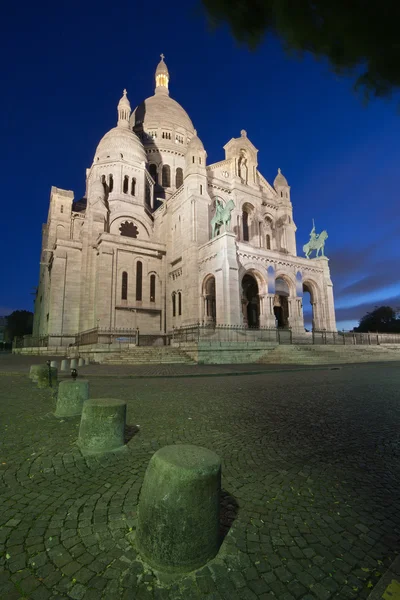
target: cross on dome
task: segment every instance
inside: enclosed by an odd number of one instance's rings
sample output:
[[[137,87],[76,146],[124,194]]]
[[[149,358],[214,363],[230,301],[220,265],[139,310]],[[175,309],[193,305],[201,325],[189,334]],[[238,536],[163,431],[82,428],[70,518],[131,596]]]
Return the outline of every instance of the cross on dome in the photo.
[[[161,53],[160,56],[163,61],[165,57],[163,53]]]

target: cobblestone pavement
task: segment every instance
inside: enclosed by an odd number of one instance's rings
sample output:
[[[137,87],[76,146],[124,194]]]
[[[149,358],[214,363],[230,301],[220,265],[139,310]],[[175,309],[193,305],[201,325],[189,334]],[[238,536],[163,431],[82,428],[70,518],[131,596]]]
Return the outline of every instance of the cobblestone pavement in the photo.
[[[75,445],[80,418],[57,419],[53,416],[54,402],[51,391],[37,389],[25,375],[0,373],[0,462],[1,484],[0,507],[0,599],[5,600],[31,599],[122,600],[293,600],[366,598],[399,551],[400,515],[397,504],[400,494],[400,372],[395,364],[328,369],[289,371],[231,377],[156,378],[90,377],[91,397],[117,397],[128,401],[127,452],[85,459]],[[223,499],[221,513],[221,531],[226,534],[218,556],[205,567],[177,580],[155,573],[142,562],[134,547],[137,499],[150,456],[163,445],[191,442],[211,449],[221,456],[223,465]]]

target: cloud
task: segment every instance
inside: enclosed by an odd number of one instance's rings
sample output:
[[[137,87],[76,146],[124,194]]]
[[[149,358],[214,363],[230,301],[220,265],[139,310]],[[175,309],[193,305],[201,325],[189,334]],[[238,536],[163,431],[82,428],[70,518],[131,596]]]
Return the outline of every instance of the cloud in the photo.
[[[390,306],[394,308],[400,306],[400,293],[398,295],[386,298],[378,302],[367,302],[352,306],[340,308],[335,308],[336,318],[337,322],[348,321],[358,321],[368,312],[372,311],[377,306]]]
[[[397,241],[400,236],[400,226],[396,225],[391,231],[363,247],[353,248],[342,248],[331,253],[329,257],[330,261],[330,267],[333,279],[336,286],[345,285],[345,279],[358,279],[375,274],[379,271],[390,274],[390,268],[392,276],[397,272],[397,266],[400,258],[393,256],[393,248],[388,249],[393,241]],[[382,255],[388,256],[382,261]]]
[[[340,290],[338,296],[343,297],[344,295],[369,293],[375,290],[381,290],[383,291],[387,288],[394,286],[400,282],[400,273],[396,270],[398,267],[398,259],[390,261],[390,264],[386,265],[387,269],[386,273],[378,269],[375,273],[369,275],[345,287]]]

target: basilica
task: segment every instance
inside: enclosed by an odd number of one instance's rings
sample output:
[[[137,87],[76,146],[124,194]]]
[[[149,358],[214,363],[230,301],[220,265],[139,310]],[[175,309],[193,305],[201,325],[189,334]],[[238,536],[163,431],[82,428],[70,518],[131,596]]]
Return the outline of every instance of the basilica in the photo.
[[[90,168],[86,169],[86,190],[84,198],[75,201],[73,191],[52,187],[47,223],[43,226],[39,284],[35,304],[34,335],[73,342],[77,334],[96,328],[110,331],[139,329],[142,334],[166,336],[174,329],[198,323],[247,327],[289,328],[298,333],[304,332],[303,294],[309,291],[313,312],[312,321],[314,330],[336,331],[332,281],[326,257],[308,258],[298,256],[290,186],[279,168],[272,186],[258,170],[257,151],[244,129],[224,145],[225,156],[217,163],[207,165],[207,154],[188,114],[170,95],[168,69],[162,55],[155,74],[155,93],[132,110],[125,89],[117,107],[117,123],[99,142]]]

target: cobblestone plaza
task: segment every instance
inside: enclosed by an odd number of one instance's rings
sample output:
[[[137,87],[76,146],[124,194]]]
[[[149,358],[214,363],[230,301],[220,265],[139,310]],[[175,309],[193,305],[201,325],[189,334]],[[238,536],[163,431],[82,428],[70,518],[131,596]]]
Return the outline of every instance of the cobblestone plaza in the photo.
[[[51,391],[38,389],[27,377],[27,367],[16,357],[6,360],[0,357],[1,494],[0,499],[0,599],[5,600],[71,598],[75,600],[272,600],[367,598],[399,551],[400,527],[398,500],[400,493],[400,372],[397,363],[316,368],[280,369],[265,366],[265,372],[250,374],[242,367],[176,367],[178,377],[172,377],[175,367],[127,367],[116,370],[100,366],[84,368],[78,375],[90,378],[90,397],[113,397],[128,401],[127,451],[96,458],[84,458],[76,445],[80,417],[57,419],[53,414],[55,402]],[[225,535],[218,556],[203,568],[179,579],[154,573],[141,560],[135,549],[136,510],[139,492],[150,456],[161,446],[181,443],[197,444],[215,451],[222,458],[221,532]]]

